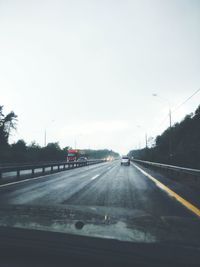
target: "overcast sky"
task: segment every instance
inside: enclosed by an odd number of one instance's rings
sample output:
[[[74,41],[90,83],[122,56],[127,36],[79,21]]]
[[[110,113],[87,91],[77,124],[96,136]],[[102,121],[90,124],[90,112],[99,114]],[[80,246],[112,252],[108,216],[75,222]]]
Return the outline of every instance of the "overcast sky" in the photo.
[[[53,142],[58,141],[62,147],[68,145],[79,148],[109,148],[124,154],[134,148],[144,145],[145,131],[150,136],[155,136],[163,131],[169,124],[167,116],[169,107],[166,99],[170,102],[171,108],[175,107],[182,102],[200,87],[200,0],[144,0],[132,1],[122,0],[76,1],[58,0],[50,1],[36,0],[32,1],[24,0],[0,0],[0,104],[5,106],[5,111],[14,110],[18,117],[18,131],[11,137],[11,142],[23,138],[29,143],[34,140],[43,146],[45,127],[47,132],[47,142]],[[200,103],[200,94],[198,94],[171,115],[173,122],[180,121],[186,114],[195,110]],[[156,92],[161,98],[151,96]]]

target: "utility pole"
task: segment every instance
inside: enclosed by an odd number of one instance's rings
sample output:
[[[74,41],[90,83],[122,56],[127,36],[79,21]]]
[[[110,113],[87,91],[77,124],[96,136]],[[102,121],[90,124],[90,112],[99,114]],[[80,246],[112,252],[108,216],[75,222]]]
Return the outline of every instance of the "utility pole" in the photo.
[[[146,150],[148,147],[148,142],[147,137],[147,133],[145,133],[145,138]]]
[[[171,108],[169,108],[169,122],[170,126],[169,137],[169,154],[170,160],[171,162],[172,154],[172,119],[171,112]]]
[[[44,147],[46,147],[46,130],[45,128],[44,137]]]
[[[148,148],[148,143],[147,136],[147,132],[145,131],[145,147]],[[140,125],[137,125],[137,127],[143,130],[146,130]]]
[[[56,120],[52,120],[47,124],[45,125],[44,136],[44,144],[45,148],[47,144],[47,130],[49,130],[49,124],[54,122]]]
[[[151,94],[155,97],[159,97],[162,100],[168,103],[169,113],[169,157],[170,163],[173,155],[172,148],[172,117],[171,106],[169,100],[164,98],[157,94]]]

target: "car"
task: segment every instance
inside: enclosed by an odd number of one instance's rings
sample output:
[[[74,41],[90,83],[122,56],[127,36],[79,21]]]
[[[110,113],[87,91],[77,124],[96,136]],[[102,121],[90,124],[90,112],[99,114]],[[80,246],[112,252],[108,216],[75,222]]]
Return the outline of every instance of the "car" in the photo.
[[[81,157],[77,160],[80,162],[87,162],[87,158],[85,157]]]
[[[122,156],[121,163],[121,165],[125,165],[130,166],[130,158],[127,156]]]

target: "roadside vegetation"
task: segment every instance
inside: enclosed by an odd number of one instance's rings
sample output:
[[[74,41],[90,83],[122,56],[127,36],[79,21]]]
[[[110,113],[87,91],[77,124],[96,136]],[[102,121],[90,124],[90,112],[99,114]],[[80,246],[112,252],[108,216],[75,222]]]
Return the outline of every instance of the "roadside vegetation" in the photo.
[[[130,150],[129,155],[137,159],[169,164],[181,166],[185,167],[196,168],[200,169],[200,105],[194,113],[188,115],[179,123],[174,124],[172,128],[166,129],[161,135],[157,136],[155,140],[155,144],[150,148],[145,148],[137,150]],[[170,146],[170,141],[171,143],[171,149]]]
[[[23,139],[19,140],[15,143],[9,145],[9,137],[11,133],[15,131],[17,127],[17,115],[12,111],[5,115],[3,111],[3,106],[0,106],[0,164],[5,163],[12,163],[33,162],[66,160],[68,152],[69,146],[62,148],[60,147],[58,142],[48,143],[46,147],[42,147],[35,142],[31,142],[31,144],[27,144]],[[100,159],[110,157],[108,156],[115,157],[119,157],[118,153],[107,149],[102,150],[84,150],[86,156],[90,159]]]

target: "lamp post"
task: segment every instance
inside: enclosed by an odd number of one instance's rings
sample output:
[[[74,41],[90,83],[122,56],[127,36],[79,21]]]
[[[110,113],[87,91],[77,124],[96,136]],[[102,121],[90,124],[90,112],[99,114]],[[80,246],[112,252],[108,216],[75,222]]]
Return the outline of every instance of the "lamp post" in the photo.
[[[46,130],[45,128],[44,135],[44,147],[46,147],[46,136],[47,138],[46,134]]]
[[[47,143],[47,126],[44,131],[44,147],[46,147]],[[52,123],[56,120],[51,120],[50,123]]]
[[[81,133],[77,135],[75,135],[74,139],[75,137],[74,142],[74,146],[76,150],[77,148],[80,144],[79,145],[80,141],[79,143],[80,139],[80,137],[81,137],[84,135]],[[78,144],[78,145],[77,146],[77,144]]]
[[[172,153],[172,117],[171,106],[169,100],[164,98],[159,95],[154,93],[153,95],[152,93],[152,96],[157,97],[161,98],[160,99],[168,104],[169,112],[169,154],[170,162],[173,154]]]
[[[142,129],[145,130],[145,144],[146,150],[148,148],[148,144],[147,133],[145,129],[139,125],[137,125],[137,127]]]

